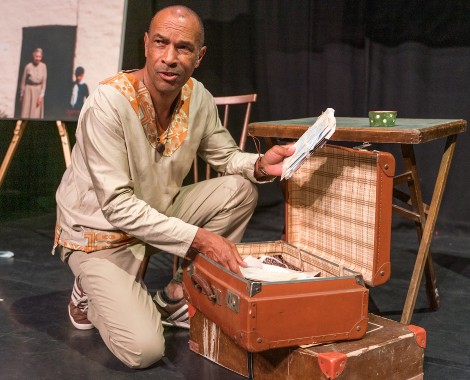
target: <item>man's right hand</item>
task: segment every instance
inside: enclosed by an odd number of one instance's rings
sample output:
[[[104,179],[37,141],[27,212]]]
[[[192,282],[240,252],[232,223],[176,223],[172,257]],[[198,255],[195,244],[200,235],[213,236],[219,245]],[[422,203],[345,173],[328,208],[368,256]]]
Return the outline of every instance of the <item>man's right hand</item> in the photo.
[[[191,247],[201,252],[224,267],[241,276],[240,266],[246,267],[247,265],[241,257],[234,243],[231,241],[221,236],[199,227],[192,244]]]

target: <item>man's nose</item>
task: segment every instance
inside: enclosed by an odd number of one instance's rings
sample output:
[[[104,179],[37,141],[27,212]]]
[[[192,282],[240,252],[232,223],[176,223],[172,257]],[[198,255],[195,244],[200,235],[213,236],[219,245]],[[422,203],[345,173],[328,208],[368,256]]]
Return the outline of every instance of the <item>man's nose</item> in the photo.
[[[162,61],[168,65],[171,65],[175,63],[177,59],[177,52],[175,48],[175,47],[170,44],[169,44],[165,50],[165,52],[162,57]]]

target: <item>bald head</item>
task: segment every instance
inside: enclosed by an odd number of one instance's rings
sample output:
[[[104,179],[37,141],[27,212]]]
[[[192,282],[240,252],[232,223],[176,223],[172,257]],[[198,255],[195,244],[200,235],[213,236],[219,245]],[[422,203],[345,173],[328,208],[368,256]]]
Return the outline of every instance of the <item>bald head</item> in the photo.
[[[203,31],[202,22],[195,12],[184,6],[171,6],[161,10],[155,14],[150,24],[149,30],[144,37],[146,63],[142,73],[144,83],[149,90],[153,99],[159,104],[167,103],[167,110],[160,110],[160,114],[167,111],[184,86],[200,63],[207,49],[203,44]]]
[[[174,5],[162,9],[155,14],[152,19],[149,26],[149,34],[152,29],[154,24],[162,21],[168,16],[172,16],[178,20],[182,23],[187,21],[191,21],[195,23],[197,27],[194,29],[197,31],[197,35],[195,37],[198,42],[198,49],[202,48],[204,45],[204,27],[202,21],[198,15],[191,9],[185,6],[179,5]]]

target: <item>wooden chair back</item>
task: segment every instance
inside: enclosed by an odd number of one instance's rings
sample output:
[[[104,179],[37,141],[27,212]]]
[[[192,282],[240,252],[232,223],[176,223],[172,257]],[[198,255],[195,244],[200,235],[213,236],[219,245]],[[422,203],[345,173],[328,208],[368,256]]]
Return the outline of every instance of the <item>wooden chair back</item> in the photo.
[[[241,150],[245,149],[247,134],[247,128],[250,120],[252,103],[256,102],[257,98],[257,94],[251,94],[231,96],[217,97],[214,98],[215,102],[219,109],[219,117],[221,118],[222,124],[225,128],[229,128],[229,117],[237,106],[243,107],[244,113],[242,128],[238,144]],[[194,159],[193,169],[194,177],[194,182],[199,182],[199,166],[198,164],[199,160],[197,156]],[[211,178],[211,167],[206,163],[204,172],[205,179]],[[233,130],[233,122],[231,122],[230,126]]]

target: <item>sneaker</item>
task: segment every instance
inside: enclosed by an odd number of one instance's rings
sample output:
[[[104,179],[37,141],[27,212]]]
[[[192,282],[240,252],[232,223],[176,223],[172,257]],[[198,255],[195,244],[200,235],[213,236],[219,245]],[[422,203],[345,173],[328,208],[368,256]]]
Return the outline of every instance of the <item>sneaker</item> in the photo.
[[[188,304],[184,298],[174,303],[169,302],[164,300],[168,297],[165,297],[162,290],[158,290],[153,299],[157,309],[161,315],[162,324],[166,326],[174,326],[189,329],[190,325],[189,323]]]
[[[89,321],[87,317],[88,305],[88,296],[84,293],[79,284],[76,277],[75,279],[71,297],[68,308],[69,317],[72,323],[77,329],[82,330],[88,330],[94,328],[93,324]]]

